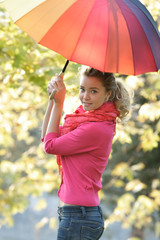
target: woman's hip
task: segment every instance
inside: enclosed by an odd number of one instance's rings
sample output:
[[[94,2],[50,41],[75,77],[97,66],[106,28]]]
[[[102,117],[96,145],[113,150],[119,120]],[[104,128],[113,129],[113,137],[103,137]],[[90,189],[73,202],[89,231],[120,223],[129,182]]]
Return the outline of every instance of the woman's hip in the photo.
[[[58,208],[59,220],[59,224],[58,235],[57,239],[60,240],[84,240],[89,239],[98,240],[102,234],[104,230],[104,224],[101,207],[100,206],[94,207],[74,206],[66,206]]]

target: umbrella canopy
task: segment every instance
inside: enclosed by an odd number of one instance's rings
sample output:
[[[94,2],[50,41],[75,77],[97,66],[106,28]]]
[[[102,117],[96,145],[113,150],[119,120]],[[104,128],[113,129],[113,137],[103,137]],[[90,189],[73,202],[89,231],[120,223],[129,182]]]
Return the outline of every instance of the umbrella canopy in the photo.
[[[157,72],[160,68],[160,34],[154,21],[151,15],[142,3],[138,0],[63,0],[4,0],[2,4],[6,8],[17,25],[31,36],[38,43],[62,55],[66,58],[71,61],[90,66],[105,72],[110,72],[131,75],[137,75],[149,72]]]

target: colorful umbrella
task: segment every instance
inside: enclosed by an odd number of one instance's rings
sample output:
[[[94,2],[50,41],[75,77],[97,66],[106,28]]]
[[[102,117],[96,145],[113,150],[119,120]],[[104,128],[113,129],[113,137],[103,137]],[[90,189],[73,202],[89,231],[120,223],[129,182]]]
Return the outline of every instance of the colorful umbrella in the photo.
[[[55,51],[71,61],[90,66],[105,72],[110,72],[131,75],[137,75],[149,72],[154,72],[160,70],[160,34],[152,17],[148,11],[139,0],[33,0],[4,0],[2,4],[8,11],[17,25],[31,36],[35,41],[44,46]]]

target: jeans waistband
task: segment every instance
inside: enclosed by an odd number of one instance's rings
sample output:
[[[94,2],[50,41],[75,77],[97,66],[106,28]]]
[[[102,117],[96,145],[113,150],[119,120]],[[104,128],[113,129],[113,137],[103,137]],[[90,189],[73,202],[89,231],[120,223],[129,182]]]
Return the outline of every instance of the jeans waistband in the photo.
[[[100,206],[91,207],[81,206],[65,206],[63,207],[58,207],[58,213],[61,214],[68,215],[73,214],[77,214],[79,213],[83,215],[84,218],[87,214],[97,216],[100,214],[102,217],[102,211]]]

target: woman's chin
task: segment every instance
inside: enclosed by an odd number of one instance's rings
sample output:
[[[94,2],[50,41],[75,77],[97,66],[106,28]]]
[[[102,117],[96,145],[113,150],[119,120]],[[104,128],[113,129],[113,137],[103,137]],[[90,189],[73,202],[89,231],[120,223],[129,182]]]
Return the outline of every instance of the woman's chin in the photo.
[[[83,104],[83,109],[86,111],[94,110],[92,108],[92,105],[90,104]]]

